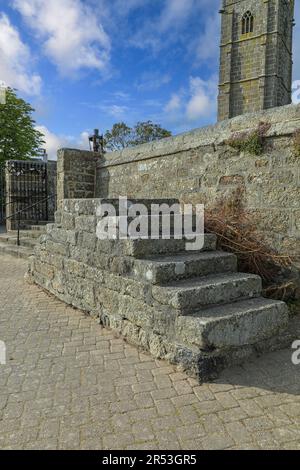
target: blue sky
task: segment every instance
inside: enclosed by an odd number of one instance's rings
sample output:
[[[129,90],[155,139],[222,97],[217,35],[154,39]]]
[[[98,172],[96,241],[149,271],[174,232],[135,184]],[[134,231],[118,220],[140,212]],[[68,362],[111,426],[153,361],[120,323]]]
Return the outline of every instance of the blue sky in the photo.
[[[216,118],[216,104],[219,44],[219,14],[220,0],[0,0],[0,80],[18,89],[20,94],[36,108],[35,118],[40,129],[45,133],[50,157],[54,158],[57,148],[63,146],[87,148],[87,135],[96,127],[103,131],[110,128],[115,122],[124,121],[131,125],[140,120],[152,120],[177,133],[214,122]],[[298,46],[300,38],[299,26],[295,33],[296,60],[294,78],[300,77],[300,66]],[[297,0],[296,20],[300,15],[300,2]]]

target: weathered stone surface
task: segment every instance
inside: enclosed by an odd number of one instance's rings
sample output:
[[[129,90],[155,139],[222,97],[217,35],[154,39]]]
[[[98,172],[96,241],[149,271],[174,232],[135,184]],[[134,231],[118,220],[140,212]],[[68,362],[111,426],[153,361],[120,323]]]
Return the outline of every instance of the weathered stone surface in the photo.
[[[180,342],[180,338],[184,343],[197,346],[204,350],[209,350],[212,348],[225,348],[234,346],[237,347],[256,343],[270,337],[270,336],[275,336],[287,327],[289,318],[288,309],[285,303],[274,302],[260,298],[245,300],[230,305],[211,307],[207,309],[200,311],[189,317],[183,316],[179,317],[176,321],[176,331]]]
[[[268,301],[261,298],[261,279],[255,275],[236,273],[237,261],[234,255],[216,251],[216,236],[206,234],[204,248],[196,252],[186,251],[185,240],[98,240],[90,226],[94,227],[100,200],[66,200],[61,206],[56,223],[48,226],[47,232],[41,239],[30,262],[28,279],[43,287],[63,301],[92,315],[99,318],[100,322],[126,338],[129,342],[149,351],[157,358],[165,358],[181,366],[202,380],[212,377],[228,365],[241,362],[246,358],[260,350],[277,347],[287,340],[281,338],[287,326],[287,315],[285,305],[279,302]]]
[[[136,277],[154,284],[163,284],[171,281],[209,275],[219,273],[231,272],[237,270],[237,260],[235,256],[228,253],[216,252],[208,252],[192,254],[194,253],[179,254],[171,256],[138,260],[134,261],[133,272]]]
[[[187,240],[183,239],[179,240],[172,238],[168,240],[163,239],[151,240],[132,240],[120,241],[114,244],[120,247],[120,252],[128,256],[132,256],[135,258],[143,258],[151,256],[168,255],[184,252],[186,248],[186,244]],[[216,248],[216,236],[212,234],[206,234],[204,241],[203,251],[214,251]],[[98,246],[101,245],[102,247],[102,241],[98,241]]]
[[[261,279],[257,276],[248,274],[234,273],[231,274],[227,273],[206,276],[202,278],[192,279],[176,282],[163,286],[154,286],[152,290],[153,297],[160,303],[169,305],[178,310],[183,314],[187,314],[194,310],[203,306],[214,304],[225,304],[239,299],[256,297],[260,295],[262,290]]]

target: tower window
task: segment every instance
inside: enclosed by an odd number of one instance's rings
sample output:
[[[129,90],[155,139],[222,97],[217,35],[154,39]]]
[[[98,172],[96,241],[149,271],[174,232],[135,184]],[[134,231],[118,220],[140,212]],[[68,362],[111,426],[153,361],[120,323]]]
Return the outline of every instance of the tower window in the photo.
[[[249,11],[248,11],[243,15],[242,22],[242,34],[252,33],[254,29],[254,18],[251,12]]]

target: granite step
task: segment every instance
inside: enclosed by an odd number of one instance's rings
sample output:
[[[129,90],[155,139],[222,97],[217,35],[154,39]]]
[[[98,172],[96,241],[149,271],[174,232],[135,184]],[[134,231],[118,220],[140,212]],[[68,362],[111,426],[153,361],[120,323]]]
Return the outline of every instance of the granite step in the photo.
[[[95,227],[95,232],[99,239],[106,238],[109,231],[111,234],[111,238],[122,240],[130,239],[131,240],[142,240],[147,242],[150,240],[183,240],[189,245],[191,250],[196,250],[195,243],[195,239],[200,245],[204,236],[202,226],[195,223],[189,224],[184,222],[182,216],[180,216],[180,222],[175,222],[173,217],[167,217],[167,221],[163,222],[161,218],[149,216],[133,219],[130,217],[105,217],[96,224],[96,219],[94,219]],[[62,217],[60,225],[62,229],[68,229],[69,220]],[[77,224],[75,217],[75,225]]]
[[[173,239],[166,240],[162,239],[152,240],[144,240],[140,239],[136,240],[131,239],[123,240],[97,240],[97,247],[96,252],[100,254],[105,253],[114,256],[120,256],[133,257],[137,259],[142,259],[154,256],[171,255],[176,255],[184,252],[193,253],[207,251],[215,251],[217,240],[216,236],[212,234],[205,234],[204,239],[204,245],[202,249],[195,251],[186,251],[186,240],[184,239],[179,240]]]
[[[176,330],[177,340],[187,345],[205,350],[231,348],[254,344],[271,338],[285,331],[288,325],[289,319],[288,306],[283,302],[258,297],[258,298],[250,299],[239,301],[225,305],[219,305],[210,307],[197,312],[189,316],[179,316],[176,321]]]
[[[24,228],[24,230],[33,231],[37,231],[45,233],[46,231],[46,225],[48,224],[37,224],[33,225],[26,225]],[[50,223],[49,221],[48,223]]]
[[[31,247],[23,246],[15,246],[4,242],[0,242],[0,253],[6,255],[10,255],[19,258],[23,258],[25,259],[29,257],[33,254],[33,250]]]
[[[20,245],[22,246],[33,247],[37,245],[38,240],[37,238],[27,237],[20,237]],[[12,236],[6,237],[0,236],[0,240],[1,242],[5,242],[10,245],[17,245],[17,237]]]
[[[38,230],[20,230],[20,237],[31,238],[38,238],[45,232]],[[12,230],[12,231],[7,232],[7,235],[14,237],[17,237],[17,232],[16,230]]]
[[[259,297],[262,290],[262,282],[260,277],[252,274],[236,273],[226,273],[222,274],[214,274],[203,277],[173,282],[165,286],[160,286],[154,285],[152,288],[152,298],[161,304],[170,306],[179,311],[179,315],[188,315],[192,313],[197,309],[205,308],[209,305],[226,304],[239,300]]]
[[[47,225],[49,223],[53,223],[54,221],[55,220],[51,221],[47,220],[49,221],[42,220],[38,221],[31,219],[33,220],[26,220],[26,222],[25,222],[27,227],[34,225]]]
[[[189,279],[195,277],[201,277],[213,274],[232,272],[237,271],[237,259],[235,255],[219,251],[214,251],[210,252],[201,252],[197,253],[189,252],[176,254],[176,256],[162,256],[155,258],[135,260],[133,267],[133,274],[137,279],[155,284],[163,284],[182,279]]]

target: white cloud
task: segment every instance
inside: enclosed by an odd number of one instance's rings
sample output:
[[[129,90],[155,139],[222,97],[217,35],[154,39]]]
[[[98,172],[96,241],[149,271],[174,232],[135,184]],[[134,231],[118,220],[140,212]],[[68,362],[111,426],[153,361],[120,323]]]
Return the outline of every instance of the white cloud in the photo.
[[[89,140],[90,133],[86,131],[83,131],[80,135],[79,139],[77,140],[78,144],[78,148],[84,150],[90,149],[89,148]]]
[[[173,94],[171,98],[165,107],[165,109],[164,109],[166,113],[173,113],[181,109],[181,96],[180,98],[179,94]]]
[[[166,119],[171,122],[179,128],[189,128],[193,124],[198,124],[200,125],[206,120],[210,121],[214,117],[216,112],[217,92],[217,76],[212,76],[209,80],[205,81],[199,77],[190,77],[189,82],[189,87],[185,90],[183,89],[178,92],[173,94],[164,109]]]
[[[110,59],[110,40],[103,27],[99,19],[85,2],[80,0],[12,0],[12,4],[17,11],[21,14],[26,22],[33,30],[42,42],[42,47],[44,52],[47,56],[58,68],[63,75],[71,75],[82,69],[96,69],[104,73],[108,72]]]
[[[114,104],[108,104],[106,105],[100,105],[99,108],[100,109],[105,113],[108,114],[116,119],[119,119],[125,116],[129,109],[127,106],[118,105]]]
[[[160,31],[165,31],[170,28],[174,28],[174,26],[184,22],[186,19],[197,6],[197,1],[193,0],[167,0],[165,3],[165,7],[162,12],[158,23],[158,27]]]
[[[169,84],[171,80],[171,76],[168,74],[162,74],[158,72],[154,71],[156,72],[147,72],[143,74],[142,75],[136,82],[135,85],[138,91],[151,91],[156,90],[160,88],[165,85]]]
[[[221,25],[220,22],[220,16],[217,11],[213,16],[208,17],[203,31],[197,39],[195,43],[196,55],[197,59],[201,62],[209,61],[211,59],[217,61],[219,57],[220,30]]]
[[[177,33],[178,29],[184,24],[193,11],[193,7],[197,8],[197,0],[164,0],[164,5],[160,13],[157,17],[145,21],[138,30],[132,37],[129,43],[138,48],[143,49],[150,48],[153,52],[157,52],[168,44],[170,40],[170,37],[166,38],[166,33],[170,33],[172,38],[178,38]]]
[[[5,14],[1,13],[0,16],[0,80],[4,81],[6,85],[17,89],[29,95],[36,95],[40,93],[41,83],[41,78],[38,74],[30,73],[32,59],[28,46],[22,42],[18,31],[11,23],[9,19]]]
[[[199,17],[199,29],[203,29],[203,20],[208,14],[213,20],[213,24],[205,28],[204,32],[200,32],[204,40],[207,37],[211,38],[216,21],[220,0],[162,0],[163,8],[159,10],[159,14],[155,17],[144,21],[130,39],[129,43],[134,46],[141,49],[151,49],[155,54],[171,43],[181,40],[189,50],[191,48],[194,55],[196,50],[196,57],[199,53],[199,47],[200,43],[196,40],[191,40],[186,31],[184,31],[189,21]],[[218,42],[215,29],[213,41],[202,46],[209,50],[216,49]]]
[[[190,98],[186,106],[186,114],[187,118],[191,121],[195,121],[203,117],[209,116],[215,108],[216,97],[215,82],[214,80],[210,80],[206,82],[199,77],[190,77]]]
[[[42,125],[37,125],[36,129],[43,133],[45,142],[46,142],[44,146],[46,149],[48,156],[50,160],[57,160],[57,150],[64,147],[69,148],[76,148],[84,150],[89,150],[89,142],[88,140],[89,134],[87,131],[83,131],[78,138],[72,136],[58,135],[50,131],[47,127]]]

